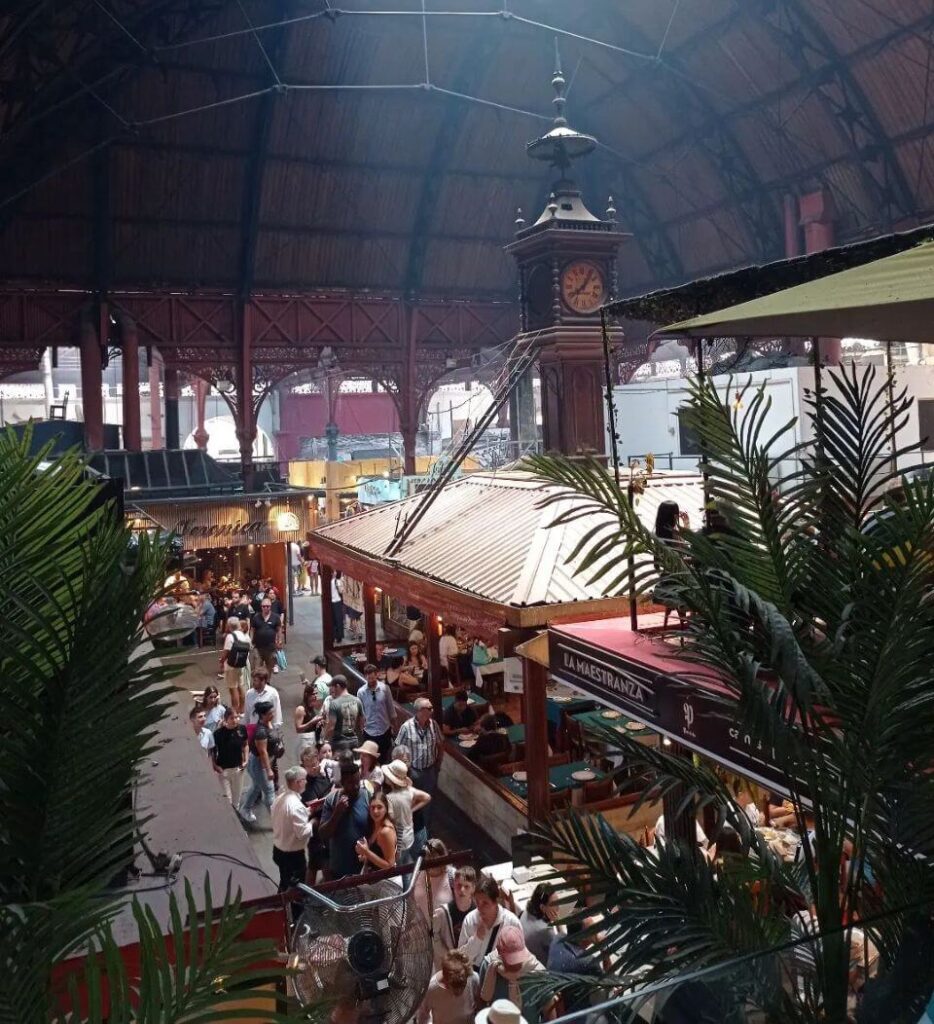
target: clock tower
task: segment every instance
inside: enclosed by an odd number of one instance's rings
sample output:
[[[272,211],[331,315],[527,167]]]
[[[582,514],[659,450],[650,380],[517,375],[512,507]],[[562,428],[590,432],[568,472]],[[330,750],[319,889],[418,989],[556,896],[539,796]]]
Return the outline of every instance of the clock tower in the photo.
[[[505,248],[517,262],[519,272],[521,332],[539,349],[544,449],[571,455],[590,453],[602,456],[606,453],[605,395],[605,367],[600,309],[617,294],[617,250],[627,235],[618,231],[611,199],[605,220],[594,216],[585,206],[581,191],[570,178],[571,162],[592,152],[598,141],[571,128],[564,115],[566,83],[556,49],[554,80],[556,117],[551,131],[527,145],[529,156],[550,163],[559,174],[545,209],[535,223],[528,227],[519,214],[515,240]],[[619,329],[612,331],[616,339],[622,338]]]

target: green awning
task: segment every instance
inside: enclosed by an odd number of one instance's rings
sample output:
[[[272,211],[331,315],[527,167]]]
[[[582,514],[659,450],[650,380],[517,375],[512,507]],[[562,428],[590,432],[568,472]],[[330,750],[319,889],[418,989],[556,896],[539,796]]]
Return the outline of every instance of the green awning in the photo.
[[[934,242],[925,242],[909,250],[851,269],[749,301],[673,324],[662,329],[658,334],[703,337],[735,337],[750,336],[783,337],[860,337],[883,341],[934,342]]]

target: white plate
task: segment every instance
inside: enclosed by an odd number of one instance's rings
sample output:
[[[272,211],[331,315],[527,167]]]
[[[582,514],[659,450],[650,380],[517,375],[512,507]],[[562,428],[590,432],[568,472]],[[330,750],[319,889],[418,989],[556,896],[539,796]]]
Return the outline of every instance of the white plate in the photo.
[[[612,710],[604,710],[601,714],[601,718],[609,720],[616,720],[622,717],[621,712]]]
[[[596,775],[594,771],[589,769],[575,771],[571,774],[571,778],[576,781],[590,781],[595,779]]]
[[[551,699],[559,703],[567,703],[571,702],[573,698],[569,696],[561,695],[557,695],[551,698]]]
[[[642,731],[646,728],[644,724],[635,721],[631,721],[625,724],[625,728],[627,731],[634,732],[638,732]]]
[[[477,742],[477,737],[473,737],[469,738],[460,739],[459,745],[463,747],[473,747]]]
[[[496,732],[503,735],[508,735],[508,729],[504,727],[496,728]]]
[[[517,771],[512,774],[512,780],[519,782],[523,782],[527,781],[527,771]]]

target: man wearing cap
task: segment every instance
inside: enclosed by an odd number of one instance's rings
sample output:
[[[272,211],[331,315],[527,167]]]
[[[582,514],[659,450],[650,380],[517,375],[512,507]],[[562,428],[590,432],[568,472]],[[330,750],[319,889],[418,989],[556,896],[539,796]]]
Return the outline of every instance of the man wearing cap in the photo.
[[[423,697],[416,700],[414,706],[414,717],[404,722],[400,728],[396,737],[396,743],[407,746],[411,752],[411,778],[416,787],[434,797],[437,789],[438,777],[443,757],[443,739],[440,727],[432,717],[433,705],[429,699]],[[430,826],[430,816],[431,804],[425,810],[426,826]]]
[[[347,751],[339,758],[340,787],[325,798],[318,835],[328,844],[329,856],[329,879],[335,879],[359,873],[360,865],[356,847],[357,841],[367,837],[369,830],[369,792],[361,783],[359,766],[353,758],[352,752]]]
[[[506,925],[500,931],[493,951],[484,957],[479,970],[480,985],[479,998],[481,1003],[489,1005],[498,1000],[507,999],[517,1006],[530,1024],[538,1024],[552,1008],[555,999],[552,995],[524,996],[520,984],[521,978],[535,971],[544,971],[544,967],[527,948],[522,928],[514,925]]]
[[[301,796],[305,788],[307,777],[306,770],[298,765],[285,770],[285,788],[274,799],[271,810],[273,838],[273,860],[279,870],[279,892],[284,892],[304,881],[307,867],[305,849],[314,831],[314,822]]]
[[[357,697],[363,708],[363,738],[376,744],[380,763],[384,763],[389,760],[392,743],[392,736],[396,725],[397,711],[389,687],[378,679],[378,671],[376,665],[368,664],[364,667],[365,685],[358,690]]]

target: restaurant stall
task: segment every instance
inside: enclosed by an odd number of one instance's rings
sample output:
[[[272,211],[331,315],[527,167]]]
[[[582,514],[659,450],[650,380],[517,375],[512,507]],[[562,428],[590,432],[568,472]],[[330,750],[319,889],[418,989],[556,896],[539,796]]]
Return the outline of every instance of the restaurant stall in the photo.
[[[420,615],[415,622],[425,637],[428,666],[422,689],[431,697],[439,721],[459,685],[470,689],[472,704],[483,712],[490,706],[513,722],[499,726],[509,741],[498,763],[473,758],[470,744],[450,736],[440,785],[443,792],[506,849],[513,834],[528,824],[532,796],[513,774],[526,772],[531,781],[533,751],[553,760],[556,799],[579,802],[587,783],[607,783],[585,756],[572,756],[562,729],[566,710],[584,711],[595,706],[589,695],[553,690],[551,721],[532,722],[527,705],[529,688],[516,648],[552,623],[623,614],[629,608],[628,598],[604,598],[599,584],[588,584],[569,557],[593,520],[550,527],[561,505],[542,508],[542,500],[554,493],[524,471],[474,474],[444,487],[403,545],[389,558],[384,555],[396,532],[423,499],[420,495],[316,530],[312,545],[322,564],[322,617],[326,649],[333,665],[359,686],[362,666],[365,661],[377,662],[377,645],[386,639],[377,625],[379,604],[388,597]],[[702,480],[697,474],[659,473],[649,481],[640,499],[639,515],[651,526],[660,501],[674,500],[699,522],[702,510]],[[337,572],[363,583],[363,641],[336,644],[331,583]],[[471,662],[467,675],[440,661],[439,639],[445,625],[455,625],[467,638],[479,638],[487,647],[490,660],[479,673]],[[400,700],[405,711],[413,693]]]
[[[186,571],[196,584],[206,587],[245,584],[251,579],[264,578],[272,580],[289,613],[291,600],[289,544],[305,542],[309,532],[308,502],[305,492],[291,491],[285,493],[233,494],[215,497],[140,498],[127,504],[127,516],[134,528],[151,529],[156,523],[163,532],[176,534],[183,546]]]

